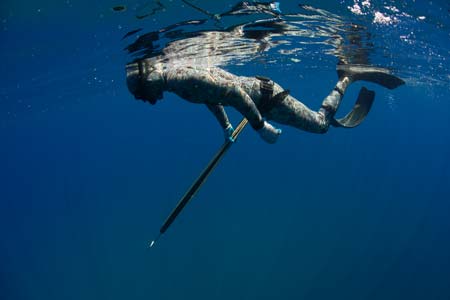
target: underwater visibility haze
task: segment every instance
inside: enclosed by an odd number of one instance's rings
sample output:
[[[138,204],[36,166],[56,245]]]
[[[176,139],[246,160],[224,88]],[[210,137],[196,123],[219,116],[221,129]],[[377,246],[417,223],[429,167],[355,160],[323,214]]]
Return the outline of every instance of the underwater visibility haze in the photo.
[[[2,66],[0,96],[0,299],[8,299],[411,299],[450,299],[450,5],[448,1],[319,0],[296,2],[176,0],[136,1],[7,0],[0,3],[0,29]],[[393,91],[365,81],[351,84],[337,113],[340,118],[352,108],[362,86],[375,91],[375,101],[365,121],[355,129],[332,128],[325,134],[313,134],[276,123],[283,131],[276,144],[266,144],[251,127],[247,126],[185,209],[153,248],[148,247],[170,212],[224,142],[222,130],[205,106],[188,102],[169,92],[154,105],[135,100],[127,88],[125,64],[145,58],[172,67],[188,65],[206,68],[216,67],[241,76],[265,76],[274,80],[315,111],[337,82],[337,64],[369,65],[386,68],[406,82]],[[243,116],[227,106],[231,121],[235,127]]]

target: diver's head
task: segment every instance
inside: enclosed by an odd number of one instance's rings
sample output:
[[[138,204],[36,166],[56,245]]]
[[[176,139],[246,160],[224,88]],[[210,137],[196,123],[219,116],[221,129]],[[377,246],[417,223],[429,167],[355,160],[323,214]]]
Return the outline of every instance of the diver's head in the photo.
[[[163,98],[163,93],[165,89],[165,81],[162,69],[161,68],[157,68],[150,62],[146,60],[139,60],[139,61],[127,64],[126,66],[127,78],[127,85],[129,90],[135,97],[137,99],[154,104],[159,100]]]

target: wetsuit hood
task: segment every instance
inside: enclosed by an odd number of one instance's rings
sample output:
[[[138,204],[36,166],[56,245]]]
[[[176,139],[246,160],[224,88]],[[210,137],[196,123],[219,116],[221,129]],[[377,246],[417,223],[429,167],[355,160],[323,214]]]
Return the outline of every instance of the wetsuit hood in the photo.
[[[137,99],[154,104],[159,100],[163,98],[163,94],[166,84],[162,68],[146,60],[140,60],[126,65],[127,79],[127,85],[129,90],[135,97]]]

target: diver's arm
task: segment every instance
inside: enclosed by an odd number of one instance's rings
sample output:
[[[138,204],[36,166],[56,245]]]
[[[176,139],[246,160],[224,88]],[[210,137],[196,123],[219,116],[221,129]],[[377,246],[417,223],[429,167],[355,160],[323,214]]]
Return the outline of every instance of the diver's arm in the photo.
[[[275,143],[282,132],[281,130],[276,128],[266,121],[265,122],[263,118],[256,105],[249,95],[241,88],[235,87],[233,93],[232,91],[228,103],[236,108],[248,121],[254,130],[256,130],[263,139],[267,142],[272,144]]]
[[[206,104],[208,108],[214,115],[218,121],[224,132],[225,139],[234,142],[234,140],[232,137],[233,131],[234,133],[234,129],[232,126],[222,105],[214,104]]]
[[[222,128],[224,130],[231,125],[228,118],[226,113],[222,105],[212,104],[206,104],[206,105],[208,108],[213,114],[219,123]]]
[[[224,101],[226,101],[228,105],[232,106],[244,116],[248,120],[250,125],[256,130],[260,129],[264,126],[264,122],[263,118],[256,105],[250,96],[240,87],[235,86],[230,88],[227,93]]]

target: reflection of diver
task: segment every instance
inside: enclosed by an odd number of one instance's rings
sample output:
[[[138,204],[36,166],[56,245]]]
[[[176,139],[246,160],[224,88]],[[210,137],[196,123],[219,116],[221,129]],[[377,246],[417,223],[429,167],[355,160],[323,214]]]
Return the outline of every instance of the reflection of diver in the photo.
[[[362,88],[355,106],[347,116],[339,120],[333,118],[348,86],[355,81],[362,80],[376,83],[390,89],[396,88],[405,82],[392,75],[385,69],[361,65],[337,65],[339,79],[336,85],[330,93],[324,100],[319,111],[313,111],[292,96],[280,86],[267,78],[261,77],[249,77],[237,76],[215,67],[211,68],[182,65],[176,65],[166,68],[164,63],[155,63],[150,58],[127,64],[127,82],[129,90],[136,98],[154,104],[163,97],[163,91],[173,92],[184,99],[194,103],[206,104],[213,113],[224,130],[227,138],[231,137],[233,130],[225,112],[223,106],[232,106],[243,115],[266,142],[275,143],[281,132],[265,120],[272,120],[277,123],[289,125],[303,130],[316,133],[325,133],[330,125],[348,127],[353,127],[359,125],[370,110],[374,96],[374,92]]]

